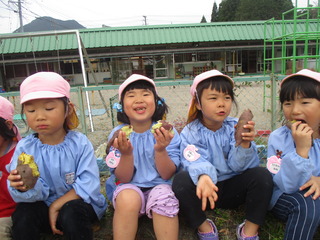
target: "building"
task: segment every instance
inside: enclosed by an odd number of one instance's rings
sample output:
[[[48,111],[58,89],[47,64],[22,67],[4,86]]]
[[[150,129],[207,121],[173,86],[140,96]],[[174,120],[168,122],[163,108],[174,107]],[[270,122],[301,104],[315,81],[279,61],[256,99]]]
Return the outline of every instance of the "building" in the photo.
[[[38,71],[54,71],[60,73],[73,85],[79,85],[83,83],[83,68],[87,78],[89,84],[115,84],[123,80],[133,73],[137,73],[145,75],[156,80],[192,79],[195,75],[210,69],[217,69],[232,76],[239,75],[261,74],[268,71],[280,72],[287,71],[293,63],[295,69],[305,67],[319,69],[319,50],[320,22],[319,17],[317,19],[282,21],[223,22],[176,25],[166,25],[85,29],[78,30],[79,40],[75,32],[69,33],[63,31],[41,33],[7,34],[0,35],[0,83],[6,91],[16,90],[23,79],[29,75]],[[82,53],[85,60],[84,69],[80,61]],[[293,40],[286,37],[291,34]]]

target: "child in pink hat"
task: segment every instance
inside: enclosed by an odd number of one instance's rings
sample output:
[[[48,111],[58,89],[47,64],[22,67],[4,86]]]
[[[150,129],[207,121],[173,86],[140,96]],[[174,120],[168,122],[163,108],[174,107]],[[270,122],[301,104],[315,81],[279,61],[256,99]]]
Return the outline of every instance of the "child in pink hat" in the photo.
[[[187,124],[180,134],[181,140],[180,151],[183,170],[177,173],[173,180],[172,188],[180,204],[180,212],[189,226],[196,230],[199,240],[219,240],[219,231],[214,222],[206,217],[206,210],[213,210],[219,208],[230,209],[245,205],[245,220],[236,227],[236,240],[259,240],[258,231],[264,221],[272,192],[272,181],[271,174],[264,168],[259,166],[259,160],[256,145],[253,140],[255,135],[254,121],[247,119],[243,128],[247,130],[240,135],[240,144],[236,139],[237,132],[235,126],[239,124],[239,119],[229,116],[236,102],[234,90],[234,81],[228,76],[216,70],[210,70],[196,76],[190,89],[192,99],[189,106]]]
[[[9,173],[5,167],[10,161],[15,149],[18,142],[21,138],[17,127],[13,124],[14,107],[12,103],[5,98],[0,96],[0,240],[7,240],[11,239],[11,231],[12,223],[11,216],[15,209],[16,204],[13,200],[11,196],[8,191],[7,184],[7,180]]]
[[[111,175],[106,184],[107,196],[112,203],[115,210],[113,221],[113,227],[114,239],[135,239],[138,227],[138,220],[140,216],[147,215],[153,222],[156,239],[174,240],[178,240],[178,233],[179,225],[178,218],[179,204],[171,188],[171,179],[179,167],[180,163],[180,154],[179,149],[180,143],[180,139],[179,135],[175,129],[170,130],[160,126],[156,131],[152,127],[156,125],[158,120],[163,120],[168,110],[168,107],[162,98],[159,97],[156,90],[156,86],[153,80],[137,73],[126,79],[119,88],[119,99],[117,119],[121,124],[113,129],[109,136],[109,141],[116,133],[116,136],[108,153],[106,160],[111,171]]]
[[[271,133],[268,142],[268,153],[267,166],[273,177],[274,187],[271,202],[269,207],[275,216],[286,222],[286,226],[284,239],[296,240],[300,239],[307,240],[312,240],[320,224],[320,73],[306,69],[297,72],[282,79],[279,97],[284,117],[284,125]]]
[[[107,205],[105,197],[100,193],[100,184],[99,171],[92,144],[81,132],[71,131],[79,125],[74,106],[70,101],[70,85],[62,76],[53,72],[38,72],[25,79],[20,86],[20,101],[28,126],[35,132],[21,140],[17,146],[11,162],[8,166],[10,173],[8,178],[10,194],[17,203],[16,209],[12,216],[13,225],[12,230],[14,240],[40,239],[40,233],[51,233],[65,236],[66,239],[93,239],[93,225],[98,222],[105,212]],[[20,173],[17,169],[18,158],[29,154],[37,165],[40,175],[33,187],[29,187],[22,181]]]

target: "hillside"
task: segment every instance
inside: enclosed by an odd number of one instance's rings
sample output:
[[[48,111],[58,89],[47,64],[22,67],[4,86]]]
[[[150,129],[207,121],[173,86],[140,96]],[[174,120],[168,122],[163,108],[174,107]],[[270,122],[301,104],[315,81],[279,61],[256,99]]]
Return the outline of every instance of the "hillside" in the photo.
[[[45,31],[64,30],[79,29],[83,29],[86,28],[77,22],[78,21],[72,20],[66,20],[66,21],[55,19],[51,17],[40,17],[25,25],[24,26],[24,32],[30,32]],[[20,28],[18,28],[18,29],[13,32],[20,32]]]

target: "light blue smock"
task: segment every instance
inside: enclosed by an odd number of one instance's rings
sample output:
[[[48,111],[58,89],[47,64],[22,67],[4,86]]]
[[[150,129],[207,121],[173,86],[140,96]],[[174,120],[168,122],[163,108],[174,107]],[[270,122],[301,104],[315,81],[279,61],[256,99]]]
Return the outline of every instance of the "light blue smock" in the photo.
[[[134,167],[134,173],[130,183],[142,188],[150,188],[160,184],[170,184],[171,186],[172,180],[170,179],[166,180],[161,177],[156,168],[154,154],[155,154],[154,147],[156,141],[152,132],[150,127],[150,129],[142,133],[137,133],[133,131],[129,137],[131,143],[133,147]],[[180,138],[178,132],[174,128],[174,136],[170,143],[166,148],[168,155],[178,169],[180,165],[180,152],[179,148],[180,144]],[[106,187],[108,197],[111,201],[113,192],[115,189],[115,176],[114,174],[115,168],[110,168],[111,173],[111,177],[107,180]],[[113,129],[108,138],[108,142],[112,138],[113,134],[127,124],[121,124]],[[153,126],[157,122],[153,122]]]
[[[70,130],[62,143],[55,145],[42,144],[39,138],[34,133],[28,136],[19,141],[12,159],[11,163],[6,166],[9,171],[16,169],[19,155],[23,152],[33,156],[40,172],[40,176],[34,188],[25,192],[21,192],[10,186],[10,182],[8,180],[8,189],[15,202],[27,202],[44,201],[49,206],[56,200],[68,192],[72,189],[87,203],[92,205],[99,219],[103,216],[107,207],[106,199],[100,191],[100,184],[99,171],[92,144],[84,134]]]
[[[296,152],[295,144],[292,136],[291,131],[287,126],[282,126],[271,133],[268,142],[268,157],[272,156],[276,156],[277,150],[282,151],[281,158],[281,163],[279,173],[273,174],[274,188],[272,198],[269,207],[271,210],[275,204],[280,196],[284,193],[290,194],[299,191],[299,188],[309,180],[310,180],[311,176],[320,176],[320,139],[313,139],[313,147],[310,149],[308,158],[303,158],[299,155]]]
[[[198,119],[185,126],[180,135],[181,139],[181,160],[184,168],[188,171],[193,182],[196,185],[200,176],[201,175],[205,174],[209,176],[215,184],[220,181],[223,181],[241,173],[247,169],[257,167],[259,164],[259,160],[255,143],[251,142],[250,148],[244,148],[240,146],[235,147],[235,129],[234,127],[237,123],[237,118],[227,117],[224,121],[222,127],[216,131],[213,131],[204,126]],[[199,154],[197,159],[194,161],[187,160],[184,155],[184,150],[193,144],[197,149],[194,153]]]

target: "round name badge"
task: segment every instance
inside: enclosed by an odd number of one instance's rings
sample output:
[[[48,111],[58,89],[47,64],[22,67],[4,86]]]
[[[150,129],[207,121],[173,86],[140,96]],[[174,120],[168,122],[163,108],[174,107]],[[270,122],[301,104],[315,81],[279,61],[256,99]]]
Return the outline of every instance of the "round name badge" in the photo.
[[[281,164],[281,158],[279,158],[276,156],[272,156],[267,159],[267,168],[271,173],[275,174],[279,172]]]
[[[118,165],[120,161],[120,157],[119,155],[114,152],[116,151],[113,151],[109,152],[109,153],[106,158],[106,163],[108,167],[112,168],[116,168]]]
[[[189,161],[196,161],[198,158],[199,160],[200,154],[197,153],[198,149],[193,145],[186,145],[188,146],[184,149],[183,154],[184,158]]]

